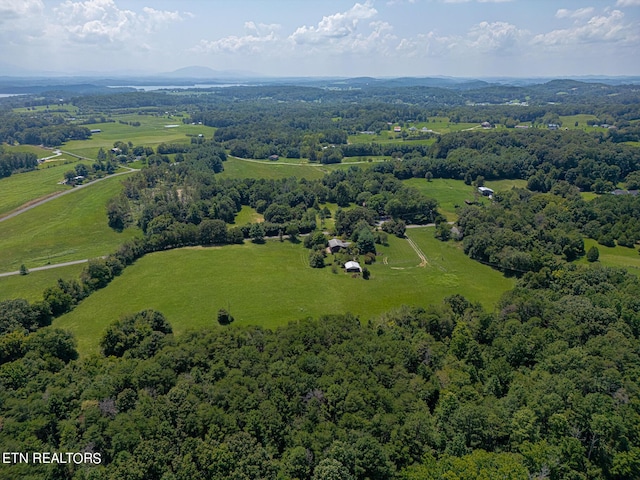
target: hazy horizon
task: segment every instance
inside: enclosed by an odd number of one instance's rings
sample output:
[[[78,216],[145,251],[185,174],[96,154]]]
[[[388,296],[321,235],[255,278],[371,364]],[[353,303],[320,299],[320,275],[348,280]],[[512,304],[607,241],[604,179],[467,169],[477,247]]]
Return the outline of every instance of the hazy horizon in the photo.
[[[268,77],[370,77],[549,78],[596,76],[640,76],[640,0],[544,0],[533,2],[522,0],[372,0],[360,1],[330,0],[323,2],[241,0],[236,2],[186,0],[179,2],[164,0],[0,0],[0,75],[100,76],[157,75],[192,66],[206,67],[219,72],[242,72],[248,75]]]

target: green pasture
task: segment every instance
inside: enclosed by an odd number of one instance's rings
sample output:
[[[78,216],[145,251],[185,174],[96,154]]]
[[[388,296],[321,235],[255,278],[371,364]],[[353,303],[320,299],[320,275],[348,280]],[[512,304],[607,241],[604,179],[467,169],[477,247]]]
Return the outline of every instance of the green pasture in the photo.
[[[254,178],[277,179],[293,177],[312,179],[320,179],[328,169],[324,166],[316,164],[303,164],[291,165],[277,162],[244,160],[229,156],[224,163],[224,171],[219,175],[224,178]]]
[[[590,201],[598,197],[599,195],[594,192],[586,192],[582,191],[584,192],[580,192],[580,195],[584,201]]]
[[[592,120],[597,120],[597,117],[595,115],[583,114],[576,114],[578,115],[562,116],[559,117],[563,128],[575,129],[576,128],[580,129],[593,128],[587,125],[587,121]],[[577,127],[574,123],[578,122]]]
[[[431,117],[428,122],[420,122],[410,125],[415,127],[419,130],[425,127],[438,133],[442,134],[472,129],[481,129],[480,125],[476,123],[467,123],[463,122],[457,123],[452,123],[448,117]]]
[[[64,173],[69,169],[74,167],[70,165],[60,165],[56,167],[40,169],[28,172],[14,174],[7,178],[0,179],[0,217],[29,202],[59,191],[68,190],[69,186],[59,184],[58,182],[64,180]],[[2,231],[2,227],[0,223],[0,231]]]
[[[620,246],[608,247],[598,244],[594,239],[585,238],[584,242],[585,246],[585,251],[588,251],[591,247],[596,246],[599,252],[599,261],[602,265],[627,268],[632,273],[640,276],[640,255],[638,249]],[[579,263],[588,263],[585,256],[578,260]]]
[[[1,148],[4,148],[6,152],[22,152],[33,153],[39,158],[49,157],[53,155],[53,149],[44,148],[39,146],[31,145],[11,145],[3,144]]]
[[[119,234],[107,226],[106,207],[107,201],[121,190],[121,178],[115,176],[55,199],[20,215],[0,223],[0,272],[16,271],[23,263],[29,268],[75,260],[90,258],[108,254],[127,239],[138,234],[137,229],[128,229]]]
[[[75,115],[78,111],[78,107],[70,103],[56,104],[58,103],[51,103],[53,104],[28,107],[14,108],[13,111],[17,113],[42,112],[47,112],[49,111],[54,112],[74,114]]]
[[[267,328],[273,328],[294,320],[326,314],[351,312],[365,320],[402,304],[425,305],[442,300],[444,296],[459,293],[492,309],[502,293],[513,286],[513,281],[488,267],[468,259],[456,244],[439,242],[433,238],[433,228],[422,228],[409,231],[429,259],[429,265],[420,268],[420,260],[406,240],[390,237],[388,247],[381,247],[377,262],[370,266],[371,278],[366,281],[341,272],[333,273],[331,267],[313,269],[308,266],[308,251],[301,244],[271,240],[261,245],[249,243],[214,248],[188,248],[155,253],[145,256],[129,267],[107,287],[94,293],[71,312],[54,321],[54,326],[71,330],[78,339],[80,352],[84,355],[97,352],[100,337],[109,324],[123,315],[148,308],[159,310],[165,314],[177,335],[189,329],[217,326],[216,314],[219,308],[229,308],[239,325],[261,325]]]
[[[241,210],[236,214],[235,221],[235,225],[240,226],[244,225],[248,223],[255,223],[264,221],[263,215],[258,213],[255,209],[249,206],[242,206]]]
[[[5,277],[0,277],[0,301],[9,299],[20,298],[24,298],[31,302],[42,300],[42,293],[48,287],[55,285],[58,279],[61,278],[65,280],[78,279],[81,272],[86,264],[79,264],[39,271],[32,271],[27,276],[16,275]]]
[[[477,192],[477,188],[470,185],[466,185],[463,180],[445,179],[433,179],[430,182],[425,179],[414,178],[403,181],[405,184],[416,188],[422,193],[438,201],[438,210],[446,217],[448,221],[453,221],[457,220],[456,206],[465,206],[465,200],[487,203],[490,201],[487,197],[484,197]],[[498,180],[485,182],[485,186],[495,191],[508,190],[514,187],[525,188],[527,183],[525,180]]]
[[[189,143],[191,137],[201,134],[208,138],[212,138],[215,128],[200,125],[182,124],[182,117],[127,114],[129,115],[115,115],[111,118],[116,122],[89,124],[83,125],[90,129],[100,129],[101,133],[94,133],[89,140],[76,140],[67,142],[61,149],[79,155],[90,158],[96,158],[98,150],[102,148],[106,150],[111,149],[115,141],[132,142],[133,146],[141,145],[155,147],[161,143]],[[134,126],[120,123],[119,119],[125,122],[140,122],[140,126]],[[166,127],[169,125],[177,125],[177,127]]]

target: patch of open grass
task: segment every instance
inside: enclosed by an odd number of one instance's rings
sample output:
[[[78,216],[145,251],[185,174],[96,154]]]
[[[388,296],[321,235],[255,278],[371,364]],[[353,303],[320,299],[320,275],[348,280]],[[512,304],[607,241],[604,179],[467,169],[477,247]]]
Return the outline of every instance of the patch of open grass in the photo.
[[[586,114],[576,114],[578,115],[564,116],[560,116],[563,128],[576,129],[580,129],[593,128],[587,125],[587,121],[591,120],[595,120],[598,118],[594,115]],[[576,122],[579,124],[576,126]]]
[[[201,134],[207,138],[212,138],[215,128],[200,125],[182,124],[182,117],[170,116],[130,115],[115,115],[111,118],[116,122],[89,124],[83,125],[90,129],[100,129],[101,133],[94,133],[90,139],[70,141],[61,147],[62,150],[90,158],[96,158],[98,150],[102,148],[106,150],[110,149],[116,141],[130,142],[134,145],[150,146],[154,148],[161,143],[189,143],[191,137]],[[119,120],[126,122],[140,122],[140,126],[135,126],[120,123]],[[166,127],[169,125],[177,125],[177,127]]]
[[[597,247],[599,252],[599,261],[602,265],[627,268],[632,273],[640,276],[640,255],[638,249],[620,246],[608,247],[598,244],[595,240],[587,238],[584,241],[586,253],[593,246]],[[585,256],[579,259],[577,263],[588,263]]]
[[[251,161],[243,160],[233,157],[228,157],[224,164],[224,171],[219,175],[224,178],[254,178],[277,179],[293,177],[310,179],[319,179],[323,177],[326,170],[324,166],[308,164],[290,165],[276,162],[260,161]]]
[[[264,221],[263,215],[258,213],[255,209],[249,206],[242,206],[241,210],[238,213],[235,218],[235,225],[240,226],[244,225],[248,223],[255,223]]]
[[[47,157],[53,155],[53,150],[42,147],[34,145],[11,145],[3,144],[1,148],[4,148],[6,152],[21,152],[34,153],[38,158],[42,158]]]
[[[20,275],[16,275],[7,277],[0,277],[0,301],[15,298],[24,298],[31,302],[42,300],[42,294],[46,287],[54,286],[59,278],[67,280],[78,279],[81,272],[85,265],[83,264],[78,264],[58,268],[40,271],[33,271],[24,276]]]
[[[84,355],[97,352],[100,337],[109,324],[123,315],[148,308],[159,310],[165,314],[177,335],[189,329],[217,326],[216,315],[219,308],[229,308],[238,325],[261,325],[270,329],[304,317],[351,312],[365,320],[403,304],[424,305],[441,301],[445,296],[460,292],[472,301],[479,301],[491,309],[502,293],[513,286],[513,282],[494,270],[471,260],[453,243],[441,244],[433,238],[433,228],[411,229],[409,235],[417,241],[431,262],[425,267],[419,267],[420,260],[405,239],[390,237],[388,246],[380,247],[377,262],[369,267],[372,279],[366,281],[341,272],[332,273],[332,268],[313,269],[308,266],[309,251],[300,244],[271,240],[262,245],[248,243],[215,248],[188,248],[155,253],[145,256],[129,267],[106,288],[96,292],[69,313],[54,322],[54,326],[71,330],[79,340],[79,351]]]
[[[31,201],[55,192],[70,189],[65,185],[60,185],[58,182],[64,179],[64,172],[67,170],[60,167],[14,174],[6,178],[0,179],[0,216],[10,212],[23,205]]]
[[[0,272],[16,271],[23,263],[29,268],[68,261],[95,257],[108,254],[127,239],[139,234],[138,229],[130,228],[119,234],[107,226],[106,205],[109,199],[121,190],[121,178],[113,177],[53,200],[18,216],[0,223]]]
[[[487,197],[480,195],[475,187],[465,184],[463,180],[445,179],[433,179],[430,183],[425,179],[412,178],[404,181],[405,184],[416,188],[425,195],[437,200],[439,205],[439,212],[443,214],[449,222],[457,220],[456,206],[465,206],[465,200],[486,203],[490,201]],[[526,188],[526,180],[498,180],[498,181],[486,181],[484,185],[496,191],[509,190],[514,187]]]
[[[21,173],[16,173],[8,177],[0,179],[0,217],[31,201],[38,199],[53,193],[70,189],[71,187],[58,183],[64,179],[64,173],[68,170],[73,170],[77,163],[87,163],[85,162],[79,162],[75,159],[51,163],[48,162],[39,166],[37,170]]]

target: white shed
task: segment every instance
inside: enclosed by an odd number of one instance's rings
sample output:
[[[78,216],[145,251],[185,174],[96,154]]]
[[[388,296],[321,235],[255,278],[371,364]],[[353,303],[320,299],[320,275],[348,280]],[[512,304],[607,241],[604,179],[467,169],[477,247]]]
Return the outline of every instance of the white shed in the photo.
[[[362,269],[359,263],[355,261],[347,261],[344,266],[346,272],[362,272]]]

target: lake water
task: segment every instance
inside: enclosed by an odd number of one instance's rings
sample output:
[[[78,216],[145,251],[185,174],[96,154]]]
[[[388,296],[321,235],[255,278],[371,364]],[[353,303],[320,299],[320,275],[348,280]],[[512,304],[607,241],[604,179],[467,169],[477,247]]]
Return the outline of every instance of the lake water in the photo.
[[[240,84],[195,84],[193,85],[110,85],[109,88],[132,88],[140,90],[149,91],[164,89],[179,89],[183,90],[186,89],[203,88],[201,89],[210,88],[223,88],[228,87],[243,86]]]

